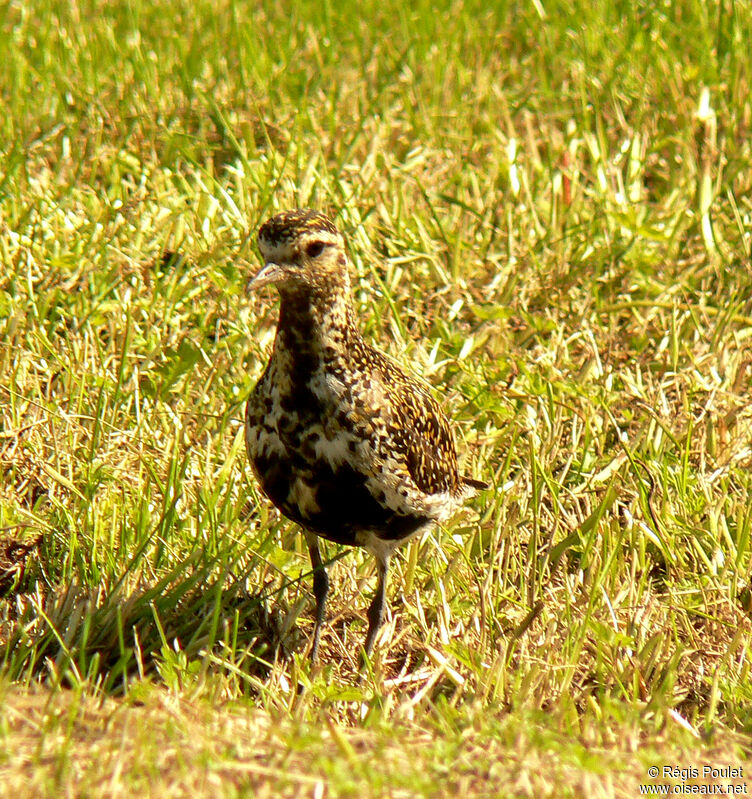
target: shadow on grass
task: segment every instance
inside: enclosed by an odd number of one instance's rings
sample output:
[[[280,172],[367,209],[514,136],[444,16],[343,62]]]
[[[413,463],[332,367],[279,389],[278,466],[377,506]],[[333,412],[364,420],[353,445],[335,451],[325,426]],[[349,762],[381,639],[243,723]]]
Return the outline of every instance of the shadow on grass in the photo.
[[[236,574],[225,564],[198,551],[175,566],[169,574],[154,583],[129,571],[109,588],[89,589],[75,585],[59,588],[42,589],[38,580],[33,591],[25,594],[21,583],[0,599],[0,669],[13,681],[48,679],[61,684],[93,684],[106,693],[121,692],[132,680],[158,676],[168,684],[179,683],[204,673],[225,673],[246,684],[245,690],[253,691],[257,681],[265,678],[275,661],[289,656],[287,647],[295,643],[289,630],[291,624],[283,609],[270,613],[267,608],[268,599],[279,592],[279,587],[253,595],[246,588],[248,573],[257,565],[252,560],[243,573]]]

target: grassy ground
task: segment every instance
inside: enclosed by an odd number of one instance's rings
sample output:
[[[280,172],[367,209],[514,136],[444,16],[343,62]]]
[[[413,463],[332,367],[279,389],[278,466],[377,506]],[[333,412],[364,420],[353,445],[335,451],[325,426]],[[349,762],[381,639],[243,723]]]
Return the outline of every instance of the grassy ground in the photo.
[[[649,766],[699,769],[704,765],[745,767],[752,745],[750,660],[752,465],[752,200],[752,9],[748,1],[653,3],[401,3],[321,4],[39,2],[6,4],[0,18],[0,256],[0,782],[17,795],[356,796],[411,795],[636,796],[641,784],[679,786],[681,775],[651,777]],[[364,553],[327,548],[334,587],[319,673],[311,673],[304,652],[312,620],[309,566],[300,534],[261,498],[244,461],[241,404],[263,368],[275,327],[274,296],[246,297],[243,285],[258,264],[254,231],[273,210],[305,204],[331,212],[348,237],[363,331],[434,384],[454,422],[467,473],[492,482],[463,517],[406,548],[391,577],[391,613],[371,671],[361,683],[355,667],[374,570]],[[714,780],[749,790],[751,773]]]

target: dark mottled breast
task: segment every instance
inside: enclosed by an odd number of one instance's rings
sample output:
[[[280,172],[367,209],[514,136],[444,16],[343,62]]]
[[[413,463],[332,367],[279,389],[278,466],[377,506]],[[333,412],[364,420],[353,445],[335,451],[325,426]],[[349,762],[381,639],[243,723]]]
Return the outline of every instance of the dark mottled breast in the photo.
[[[335,418],[336,408],[324,405],[304,383],[290,383],[290,392],[280,395],[278,403],[272,398],[272,380],[263,377],[247,404],[246,425],[256,431],[256,437],[247,435],[248,455],[263,491],[281,512],[290,519],[337,543],[355,545],[357,531],[372,531],[381,538],[398,540],[408,536],[431,520],[420,513],[398,513],[386,506],[381,498],[374,495],[367,485],[367,475],[348,462],[336,463],[317,455],[315,445],[324,435],[324,427]],[[265,445],[271,438],[273,446]]]

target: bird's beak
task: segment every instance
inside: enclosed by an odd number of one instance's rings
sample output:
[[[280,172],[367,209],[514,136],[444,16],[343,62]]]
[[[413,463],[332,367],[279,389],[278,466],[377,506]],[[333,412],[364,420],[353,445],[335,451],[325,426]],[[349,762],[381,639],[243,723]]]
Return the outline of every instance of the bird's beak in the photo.
[[[255,291],[265,286],[279,282],[283,275],[285,270],[284,265],[277,264],[272,262],[267,262],[257,273],[255,276],[250,279],[246,287],[248,292]]]

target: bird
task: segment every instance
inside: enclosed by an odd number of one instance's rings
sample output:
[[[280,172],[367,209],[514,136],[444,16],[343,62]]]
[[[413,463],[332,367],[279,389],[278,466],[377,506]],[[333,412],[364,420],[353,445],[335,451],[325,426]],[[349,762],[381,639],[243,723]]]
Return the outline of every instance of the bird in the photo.
[[[359,331],[350,292],[350,281],[345,239],[330,218],[318,211],[304,208],[280,212],[265,221],[258,231],[258,245],[264,264],[248,283],[249,293],[274,285],[281,299],[272,355],[246,403],[244,436],[248,458],[263,493],[286,517],[302,527],[311,559],[316,614],[309,658],[316,664],[330,581],[319,550],[318,537],[343,545],[365,548],[376,558],[378,585],[367,612],[368,626],[363,652],[369,659],[385,613],[387,580],[390,560],[395,549],[432,524],[445,521],[466,500],[487,484],[459,474],[455,443],[447,418],[426,386],[396,362],[366,341]]]

